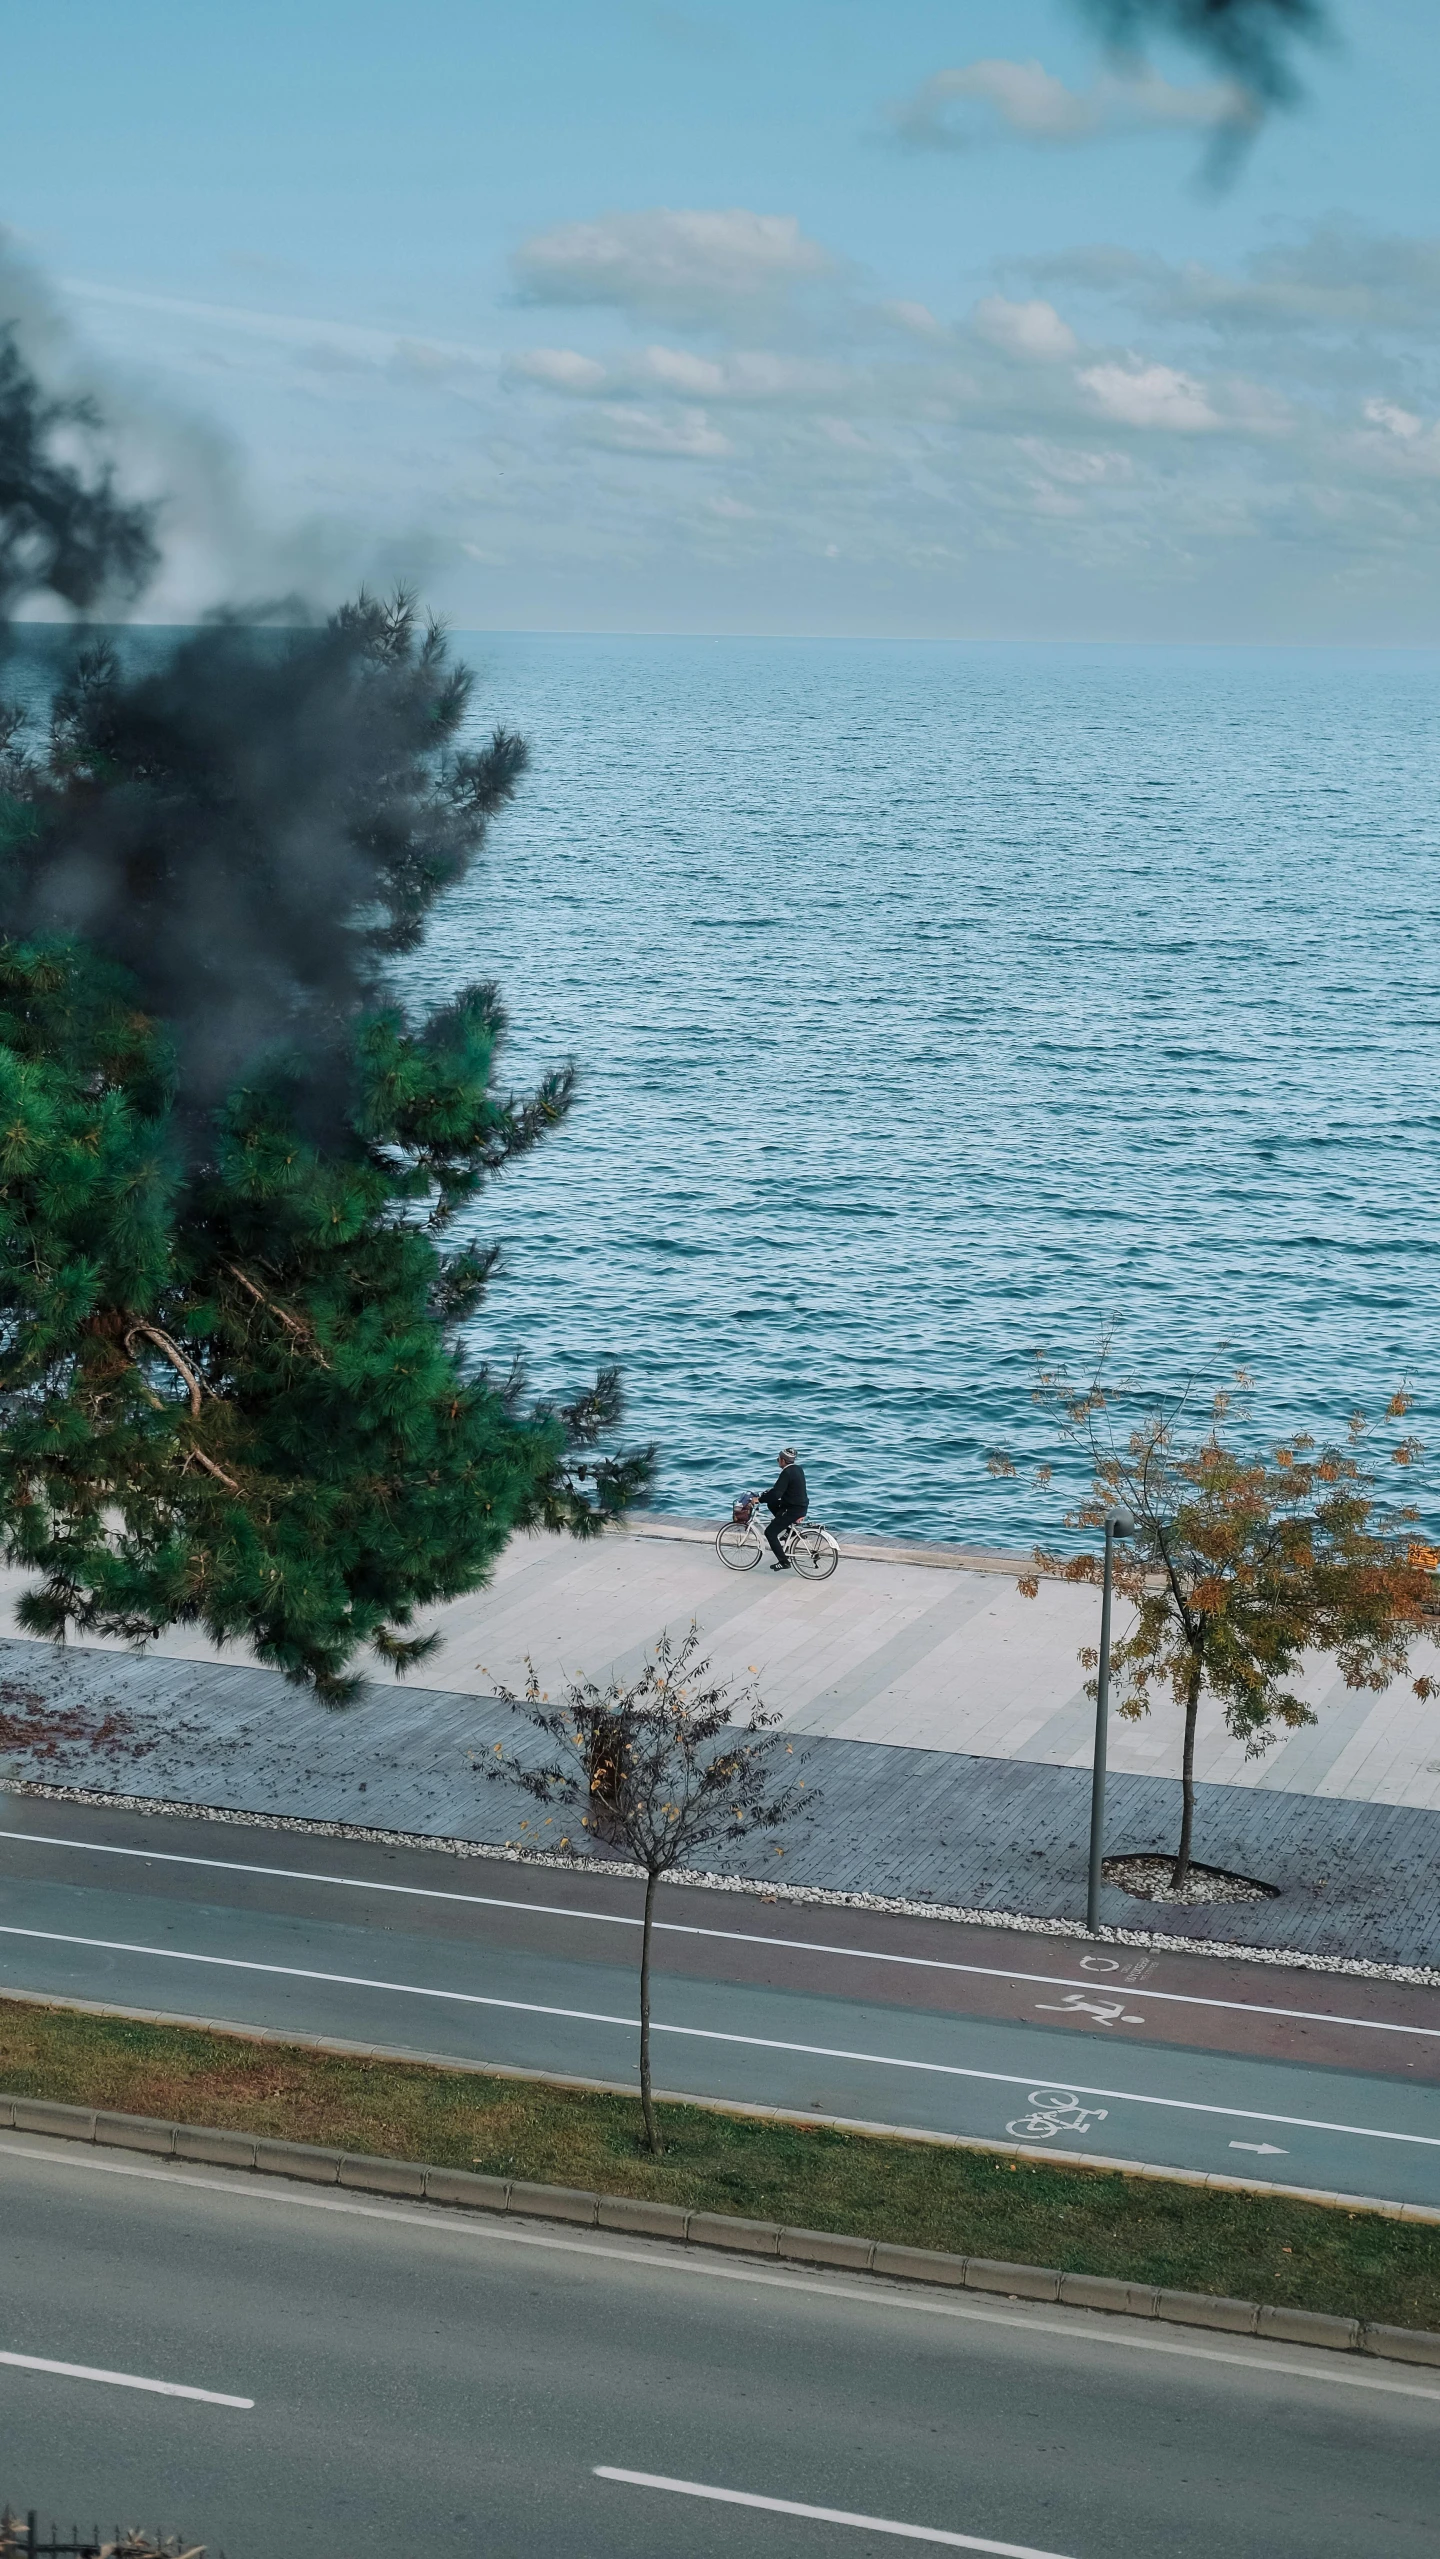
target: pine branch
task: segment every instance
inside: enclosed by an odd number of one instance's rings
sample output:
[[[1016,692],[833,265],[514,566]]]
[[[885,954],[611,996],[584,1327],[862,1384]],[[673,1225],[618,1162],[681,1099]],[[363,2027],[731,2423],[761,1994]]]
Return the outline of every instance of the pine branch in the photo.
[[[236,1264],[227,1262],[223,1267],[249,1295],[252,1301],[273,1316],[299,1345],[324,1369],[329,1370],[331,1364],[322,1350],[311,1326],[275,1301],[268,1298],[253,1279]]]
[[[243,1488],[202,1450],[192,1446],[186,1452],[182,1472],[193,1461],[235,1495],[240,1496]]]
[[[147,1321],[135,1321],[125,1335],[125,1349],[134,1357],[132,1346],[137,1337],[148,1339],[177,1372],[187,1386],[192,1416],[198,1418],[201,1411],[202,1388],[200,1379],[169,1335]]]

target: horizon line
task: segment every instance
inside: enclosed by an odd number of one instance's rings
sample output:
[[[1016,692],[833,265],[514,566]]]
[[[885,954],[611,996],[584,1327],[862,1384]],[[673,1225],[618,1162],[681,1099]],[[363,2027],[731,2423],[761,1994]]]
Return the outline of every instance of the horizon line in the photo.
[[[496,624],[465,623],[440,612],[434,617],[451,635],[492,639],[575,639],[624,641],[741,642],[817,645],[921,646],[1014,649],[1083,649],[1332,652],[1440,654],[1440,631],[1431,639],[1291,638],[1011,634],[853,630],[817,631]],[[4,616],[0,627],[28,633],[50,632],[60,639],[130,630],[156,633],[204,629],[208,615],[187,619],[62,620],[49,614]],[[258,620],[249,627],[279,631],[313,629],[317,624],[298,619]]]

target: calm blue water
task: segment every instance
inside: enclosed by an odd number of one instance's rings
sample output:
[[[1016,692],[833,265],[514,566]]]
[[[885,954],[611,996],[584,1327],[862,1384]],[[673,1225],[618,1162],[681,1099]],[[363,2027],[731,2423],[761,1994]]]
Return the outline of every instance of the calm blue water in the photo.
[[[1410,1375],[1434,1440],[1440,1106],[1440,659],[1434,655],[469,636],[460,645],[484,675],[482,710],[526,731],[536,765],[483,874],[450,903],[413,982],[438,995],[464,976],[496,975],[509,995],[516,1080],[570,1052],[583,1063],[584,1093],[569,1128],[497,1184],[477,1222],[506,1248],[479,1338],[497,1360],[522,1349],[538,1387],[572,1385],[603,1356],[625,1364],[633,1432],[661,1443],[660,1505],[702,1514],[766,1475],[782,1437],[800,1446],[818,1513],[851,1530],[1015,1544],[1056,1529],[1062,1498],[986,1474],[988,1448],[1055,1454],[1028,1398],[1030,1345],[1081,1358],[1113,1324],[1118,1365],[1157,1390],[1178,1385],[1228,1341],[1256,1369],[1265,1417],[1324,1431]]]
[[[582,1062],[583,1096],[568,1127],[496,1184],[472,1222],[505,1247],[475,1346],[499,1363],[523,1351],[537,1389],[569,1389],[611,1357],[628,1375],[631,1434],[660,1442],[659,1505],[710,1513],[768,1475],[782,1438],[801,1447],[817,1513],[850,1530],[1015,1545],[1057,1532],[1073,1470],[1037,1494],[1025,1462],[1058,1454],[1029,1398],[1031,1345],[1081,1361],[1113,1326],[1116,1367],[1157,1392],[1246,1356],[1274,1427],[1327,1432],[1410,1377],[1422,1434],[1439,1449],[1440,653],[1002,648],[959,644],[459,637],[483,677],[479,710],[528,734],[535,766],[480,875],[447,906],[407,982],[436,998],[469,977],[498,977],[511,1005],[515,1082],[570,1053]],[[38,632],[5,668],[6,689],[39,690],[48,647]],[[1023,1462],[1017,1481],[995,1481],[983,1460],[998,1442]]]

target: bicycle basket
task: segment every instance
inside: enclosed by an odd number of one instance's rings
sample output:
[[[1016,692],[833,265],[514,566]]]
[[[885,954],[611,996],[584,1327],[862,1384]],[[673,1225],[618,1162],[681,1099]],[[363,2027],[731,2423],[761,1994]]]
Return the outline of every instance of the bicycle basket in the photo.
[[[753,1499],[746,1497],[736,1497],[732,1505],[732,1523],[740,1525],[747,1525],[752,1517],[756,1505]]]

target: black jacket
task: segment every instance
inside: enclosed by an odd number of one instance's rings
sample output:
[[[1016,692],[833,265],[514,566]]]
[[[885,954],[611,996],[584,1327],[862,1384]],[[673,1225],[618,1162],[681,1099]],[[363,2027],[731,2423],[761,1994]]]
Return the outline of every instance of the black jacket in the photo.
[[[808,1497],[804,1472],[796,1462],[783,1467],[773,1486],[760,1497],[762,1504],[779,1520],[796,1520],[804,1517],[808,1510]]]

